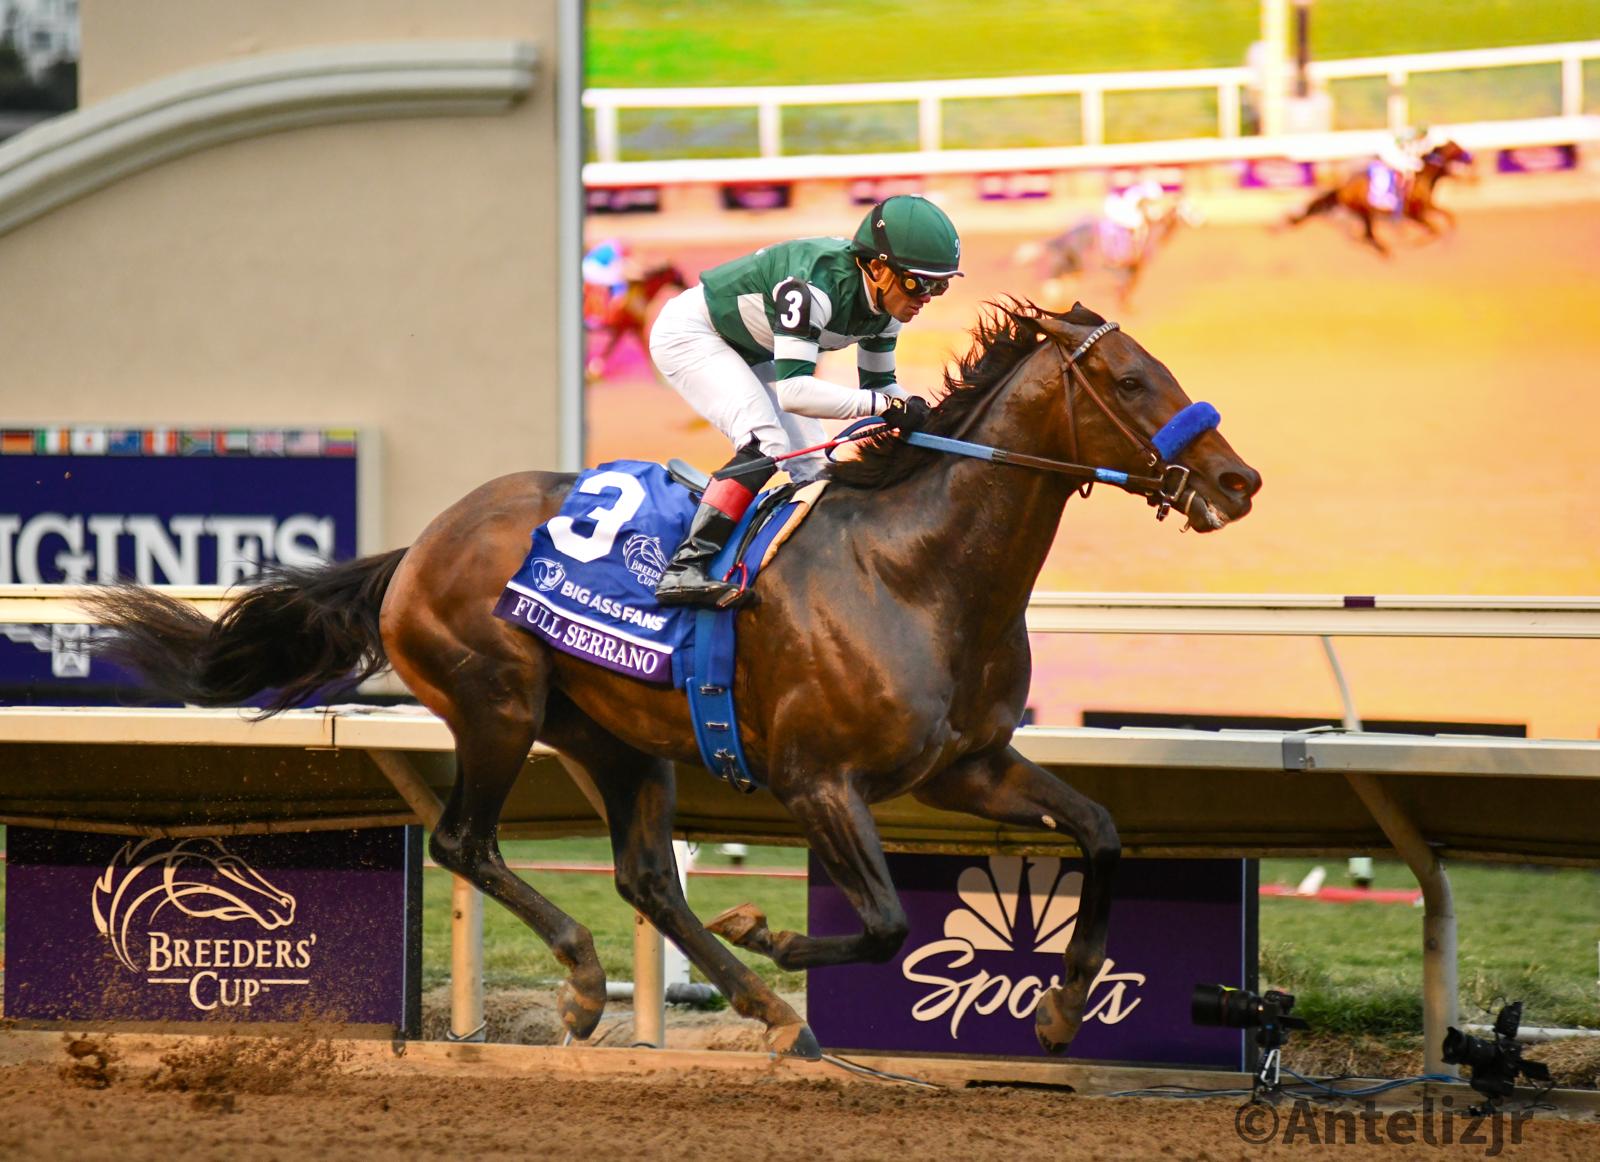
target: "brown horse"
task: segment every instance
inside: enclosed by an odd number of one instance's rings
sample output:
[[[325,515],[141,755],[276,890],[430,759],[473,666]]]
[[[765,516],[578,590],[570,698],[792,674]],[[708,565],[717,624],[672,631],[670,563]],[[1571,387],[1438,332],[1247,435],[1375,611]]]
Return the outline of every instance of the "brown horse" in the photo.
[[[591,378],[602,376],[617,345],[626,335],[634,335],[642,349],[647,349],[646,324],[649,307],[658,294],[667,288],[684,289],[687,283],[680,269],[672,263],[662,263],[651,267],[638,276],[629,278],[624,289],[608,302],[601,312],[586,368],[587,375]]]
[[[1445,141],[1429,150],[1422,158],[1422,169],[1406,183],[1400,209],[1403,219],[1419,223],[1434,238],[1441,234],[1434,218],[1442,220],[1448,228],[1454,229],[1456,217],[1435,202],[1438,183],[1442,178],[1470,171],[1473,156],[1455,141]],[[1337,187],[1318,196],[1299,213],[1289,218],[1286,224],[1295,226],[1314,216],[1343,207],[1363,222],[1364,240],[1385,256],[1390,252],[1374,230],[1378,218],[1393,216],[1391,212],[1374,206],[1370,194],[1370,165],[1348,178]]]
[[[458,776],[430,841],[433,858],[502,903],[535,930],[569,971],[560,1002],[565,1024],[580,1039],[595,1029],[605,1002],[604,976],[589,933],[507,868],[496,845],[497,817],[534,741],[544,741],[588,772],[605,803],[620,894],[680,947],[743,1015],[763,1021],[775,1052],[816,1057],[819,1047],[805,1022],[712,935],[713,931],[790,969],[890,959],[908,934],[868,805],[901,795],[1013,826],[1041,827],[1070,834],[1086,859],[1082,906],[1060,979],[1036,1009],[1036,1032],[1047,1050],[1062,1052],[1077,1032],[1086,995],[1105,957],[1111,878],[1121,850],[1110,815],[1010,746],[1030,686],[1030,657],[1025,615],[1031,591],[1080,476],[942,454],[882,435],[833,470],[833,485],[755,586],[759,602],[741,613],[736,692],[746,756],[863,918],[859,934],[823,937],[769,929],[761,912],[746,904],[703,926],[686,905],[673,863],[674,765],[699,763],[685,698],[561,654],[491,613],[505,582],[522,563],[530,529],[556,514],[575,476],[531,471],[492,480],[437,517],[410,548],[326,567],[285,571],[246,592],[213,624],[188,607],[136,586],[106,589],[97,601],[117,656],[173,696],[198,704],[236,704],[270,687],[264,713],[277,713],[325,683],[389,663],[420,701],[447,722],[457,742]],[[1015,304],[985,317],[928,430],[1002,448],[1017,457],[1058,457],[1126,472],[1185,475],[1166,495],[1199,531],[1215,530],[1249,513],[1261,480],[1214,429],[1166,465],[1149,437],[1190,402],[1171,372],[1133,340],[1081,306],[1062,316]]]
[[[1200,213],[1187,199],[1178,199],[1150,218],[1145,229],[1137,235],[1099,215],[1084,218],[1066,230],[1040,243],[1023,244],[1013,255],[1014,265],[1034,265],[1046,286],[1045,300],[1060,279],[1098,269],[1110,275],[1115,286],[1118,304],[1126,310],[1143,271],[1180,225],[1197,226],[1204,220]],[[1117,245],[1108,245],[1108,238],[1117,239]]]

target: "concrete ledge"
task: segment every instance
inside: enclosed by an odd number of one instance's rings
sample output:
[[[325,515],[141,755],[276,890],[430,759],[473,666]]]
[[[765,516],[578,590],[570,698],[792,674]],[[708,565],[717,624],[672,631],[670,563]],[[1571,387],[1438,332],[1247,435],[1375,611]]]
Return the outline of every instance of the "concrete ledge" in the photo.
[[[0,234],[4,234],[65,203],[157,164],[234,140],[317,125],[379,118],[484,115],[504,112],[529,92],[535,76],[536,48],[524,42],[503,40],[344,45],[253,57],[179,73],[43,123],[0,145]]]

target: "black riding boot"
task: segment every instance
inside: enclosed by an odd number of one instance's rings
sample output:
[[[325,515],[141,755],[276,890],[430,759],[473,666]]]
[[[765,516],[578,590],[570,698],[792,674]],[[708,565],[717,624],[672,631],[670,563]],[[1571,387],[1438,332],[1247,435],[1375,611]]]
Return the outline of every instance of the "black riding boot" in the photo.
[[[759,488],[772,474],[775,468],[769,459],[764,468],[758,463],[765,459],[754,442],[740,449],[728,464],[715,473],[692,519],[687,536],[675,552],[655,591],[656,601],[663,606],[686,605],[727,608],[745,604],[751,596],[738,585],[711,577],[708,570],[714,558],[722,551]]]

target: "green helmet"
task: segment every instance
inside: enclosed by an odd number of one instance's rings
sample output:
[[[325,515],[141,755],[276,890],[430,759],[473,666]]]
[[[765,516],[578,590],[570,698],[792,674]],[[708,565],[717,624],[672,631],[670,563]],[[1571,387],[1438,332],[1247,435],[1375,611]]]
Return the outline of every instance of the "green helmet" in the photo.
[[[941,279],[959,275],[960,241],[955,228],[946,214],[935,204],[918,195],[897,195],[878,203],[861,222],[852,240],[856,253],[867,259],[881,258],[895,269]]]

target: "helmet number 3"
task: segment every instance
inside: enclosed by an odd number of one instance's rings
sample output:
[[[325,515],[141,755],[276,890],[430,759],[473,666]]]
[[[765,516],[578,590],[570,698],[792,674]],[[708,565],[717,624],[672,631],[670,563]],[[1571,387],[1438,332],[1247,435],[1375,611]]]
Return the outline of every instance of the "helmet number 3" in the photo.
[[[799,279],[789,278],[775,287],[774,296],[777,306],[779,327],[786,333],[804,335],[809,329],[809,314],[810,298],[807,285]]]

